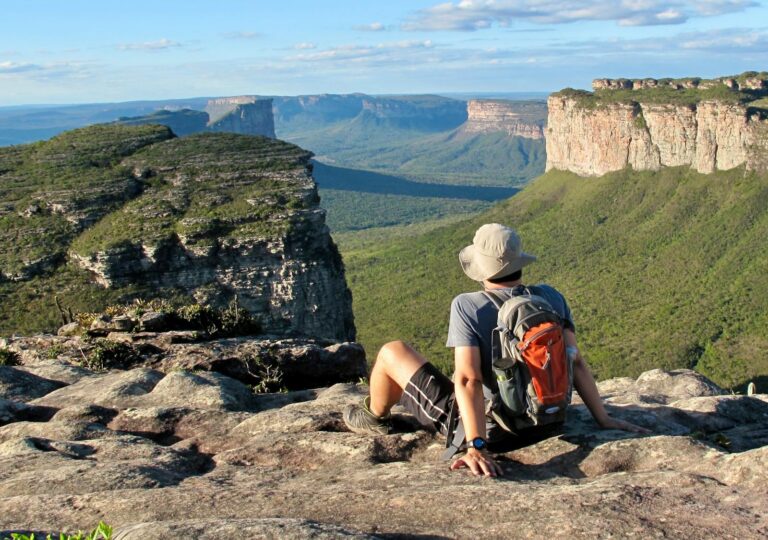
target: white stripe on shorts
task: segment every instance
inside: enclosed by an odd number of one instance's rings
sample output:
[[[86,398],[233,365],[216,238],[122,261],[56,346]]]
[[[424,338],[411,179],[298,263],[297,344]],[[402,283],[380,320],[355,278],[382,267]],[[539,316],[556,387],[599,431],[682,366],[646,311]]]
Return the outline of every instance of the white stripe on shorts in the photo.
[[[404,389],[404,393],[412,399],[419,407],[424,414],[431,420],[440,424],[443,428],[447,430],[447,427],[445,423],[434,417],[429,413],[413,394],[409,393],[407,389]],[[435,407],[429,399],[425,396],[424,396],[430,404],[436,409],[442,412],[442,411],[439,407]],[[415,386],[410,383],[410,380],[408,385],[413,386],[418,390]],[[419,393],[424,394],[419,389]]]

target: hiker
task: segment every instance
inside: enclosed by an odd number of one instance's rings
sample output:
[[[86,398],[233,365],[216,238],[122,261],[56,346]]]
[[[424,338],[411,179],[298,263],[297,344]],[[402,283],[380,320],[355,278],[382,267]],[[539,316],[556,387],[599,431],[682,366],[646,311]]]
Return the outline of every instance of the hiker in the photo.
[[[405,342],[395,341],[385,344],[380,351],[370,376],[370,393],[361,404],[348,406],[342,415],[346,424],[353,432],[369,434],[388,434],[390,427],[390,410],[398,402],[422,424],[448,436],[448,457],[458,449],[467,450],[451,464],[452,471],[466,467],[475,475],[496,476],[503,472],[488,450],[489,436],[498,433],[503,416],[495,415],[492,422],[487,413],[494,402],[492,391],[500,392],[501,382],[493,375],[497,363],[491,364],[494,350],[492,343],[500,306],[505,313],[508,298],[534,300],[549,311],[548,315],[559,321],[557,328],[561,343],[562,363],[569,366],[560,385],[568,388],[564,406],[546,407],[537,413],[541,419],[551,412],[557,422],[543,428],[551,430],[562,424],[572,384],[601,428],[645,433],[649,430],[607,415],[594,379],[577,346],[574,323],[566,300],[557,290],[547,285],[523,286],[521,269],[537,259],[522,251],[520,238],[513,229],[496,223],[484,225],[477,230],[472,243],[459,253],[460,266],[469,278],[482,283],[484,291],[457,295],[451,306],[447,346],[454,348],[455,371],[453,382]],[[508,429],[518,435],[542,429],[540,420],[535,427],[520,430]],[[513,422],[528,426],[532,420],[519,416]],[[549,365],[550,352],[548,348],[545,354]]]

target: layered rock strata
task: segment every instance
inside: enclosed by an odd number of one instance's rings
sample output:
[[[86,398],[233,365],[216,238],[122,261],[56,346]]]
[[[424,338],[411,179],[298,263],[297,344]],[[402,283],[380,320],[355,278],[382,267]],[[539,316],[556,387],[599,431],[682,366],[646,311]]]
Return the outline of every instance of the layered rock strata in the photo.
[[[287,143],[227,134],[210,134],[174,140],[125,161],[139,176],[151,178],[153,184],[139,197],[89,231],[74,244],[69,257],[92,274],[104,287],[127,287],[138,283],[145,290],[183,290],[204,305],[223,306],[236,295],[239,303],[261,322],[265,333],[345,340],[354,339],[355,333],[351,308],[351,295],[347,287],[341,258],[331,239],[310,169],[311,154]]]
[[[0,394],[0,536],[32,531],[57,533],[89,529],[101,519],[115,527],[115,538],[219,538],[233,534],[284,538],[379,537],[471,537],[500,538],[538,536],[581,538],[646,536],[673,538],[758,538],[768,534],[768,504],[764,495],[768,464],[768,395],[730,396],[692,371],[650,371],[635,379],[612,379],[599,385],[611,413],[654,430],[647,436],[597,428],[583,404],[573,404],[563,434],[499,449],[504,477],[494,480],[451,471],[440,459],[442,438],[413,426],[411,418],[398,409],[393,433],[374,437],[349,433],[340,418],[345,405],[358,402],[368,389],[348,383],[310,391],[255,395],[241,382],[219,373],[176,369],[166,372],[144,367],[98,374],[71,365],[64,359],[37,359],[25,349],[22,367],[0,367],[5,382]],[[52,384],[28,391],[31,374]]]
[[[106,308],[105,297],[121,303],[136,297],[185,297],[184,301],[222,307],[235,299],[259,321],[265,334],[347,340],[355,338],[350,293],[346,285],[342,260],[330,236],[311,172],[310,153],[290,144],[268,138],[224,133],[203,133],[177,138],[163,126],[125,126],[110,124],[68,132],[44,143],[0,150],[0,178],[7,187],[0,208],[0,218],[10,227],[0,233],[0,283],[5,301],[0,319],[9,334],[18,331],[8,314],[27,307],[12,304],[23,300],[24,280],[39,279],[40,294],[47,295],[45,321],[57,321],[56,302],[79,311],[96,311]],[[102,294],[99,287],[115,292]]]
[[[209,100],[205,110],[209,114],[208,127],[209,131],[227,132],[254,135],[260,135],[275,138],[274,118],[272,108],[272,99],[261,98],[253,96],[237,96],[239,97],[220,98]]]
[[[665,166],[688,166],[702,173],[731,169],[744,164],[749,169],[764,170],[760,148],[764,143],[763,134],[768,121],[762,112],[753,110],[740,103],[712,100],[692,104],[654,103],[638,101],[603,101],[598,97],[562,93],[552,95],[548,100],[548,123],[546,141],[547,161],[546,170],[559,169],[586,176],[600,175],[627,167],[637,170],[656,170]]]
[[[461,129],[464,133],[490,133],[503,132],[514,137],[521,137],[540,140],[544,138],[544,128],[546,121],[546,104],[542,102],[516,102],[501,100],[468,100],[467,105],[468,119]]]

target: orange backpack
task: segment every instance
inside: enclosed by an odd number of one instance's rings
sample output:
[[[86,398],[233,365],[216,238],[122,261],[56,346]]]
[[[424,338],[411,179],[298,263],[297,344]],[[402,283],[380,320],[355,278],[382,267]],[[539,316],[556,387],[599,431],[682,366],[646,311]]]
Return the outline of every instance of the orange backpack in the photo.
[[[567,354],[562,319],[545,299],[526,288],[524,293],[503,301],[490,291],[485,291],[486,296],[499,308],[498,325],[493,334],[492,369],[495,376],[495,388],[491,385],[491,397],[488,409],[489,415],[504,429],[513,433],[521,429],[564,421],[566,409],[570,403],[573,386],[572,363]]]

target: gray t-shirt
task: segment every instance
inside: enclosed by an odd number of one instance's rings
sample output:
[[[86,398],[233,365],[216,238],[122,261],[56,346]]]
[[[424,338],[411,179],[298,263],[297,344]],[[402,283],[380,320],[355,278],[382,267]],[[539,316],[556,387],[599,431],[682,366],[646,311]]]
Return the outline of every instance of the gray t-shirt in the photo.
[[[461,294],[455,297],[451,304],[450,319],[446,347],[473,346],[478,346],[480,350],[483,381],[493,380],[491,366],[491,343],[492,333],[497,325],[498,310],[483,291]],[[546,299],[555,310],[563,319],[565,327],[575,331],[575,327],[568,304],[562,294],[549,285],[540,284],[526,287],[533,293]],[[524,294],[523,285],[511,288],[493,289],[494,294],[503,301],[515,295]]]

